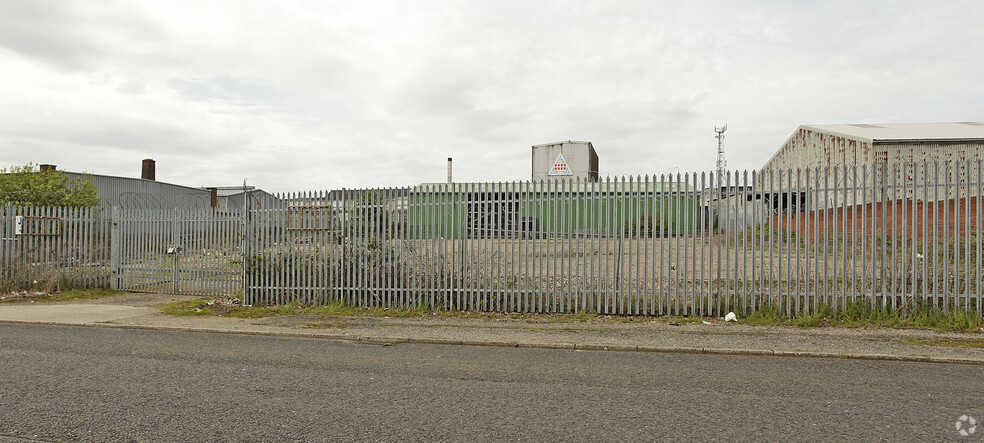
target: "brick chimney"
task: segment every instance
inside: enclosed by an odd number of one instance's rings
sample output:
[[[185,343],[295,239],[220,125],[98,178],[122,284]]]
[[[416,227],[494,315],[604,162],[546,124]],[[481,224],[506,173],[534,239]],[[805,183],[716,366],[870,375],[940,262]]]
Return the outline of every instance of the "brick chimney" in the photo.
[[[148,180],[156,180],[155,160],[151,159],[144,159],[142,162],[142,169],[141,178]]]
[[[50,164],[40,164],[39,166],[41,172],[45,172],[54,171],[56,170],[56,165]]]

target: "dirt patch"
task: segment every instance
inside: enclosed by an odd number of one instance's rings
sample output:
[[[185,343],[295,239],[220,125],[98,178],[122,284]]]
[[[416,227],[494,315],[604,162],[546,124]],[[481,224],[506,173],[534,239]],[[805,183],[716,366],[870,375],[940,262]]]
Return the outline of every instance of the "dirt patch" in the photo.
[[[119,305],[141,307],[156,307],[170,302],[192,300],[202,298],[199,296],[177,295],[150,293],[123,293],[123,294],[95,299],[83,300],[78,301],[75,303],[88,304],[96,304]]]

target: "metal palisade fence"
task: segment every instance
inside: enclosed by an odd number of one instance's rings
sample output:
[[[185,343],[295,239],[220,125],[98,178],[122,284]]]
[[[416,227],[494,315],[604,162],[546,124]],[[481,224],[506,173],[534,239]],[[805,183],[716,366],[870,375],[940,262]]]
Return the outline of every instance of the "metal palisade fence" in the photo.
[[[199,295],[241,295],[243,290],[243,238],[244,214],[240,211],[219,211],[208,208],[132,209],[113,208],[112,286],[116,289],[144,292]]]
[[[969,309],[981,314],[981,163],[976,161],[758,171],[730,173],[719,183],[708,173],[630,177],[598,181],[576,180],[533,182],[424,184],[412,188],[344,190],[279,195],[272,204],[250,210],[246,225],[245,286],[247,303],[325,303],[337,300],[360,306],[423,306],[448,309],[523,312],[591,312],[638,315],[718,315],[730,311],[750,312],[766,304],[790,314],[815,311],[821,305],[839,310],[859,301],[896,310],[923,302],[945,309]]]
[[[110,253],[110,217],[106,212],[95,208],[43,207],[25,207],[8,204],[0,207],[0,281],[1,288],[41,291],[59,290],[63,287],[104,287],[109,285]]]
[[[747,313],[767,305],[790,315],[826,308],[845,309],[858,302],[897,310],[925,303],[941,309],[967,309],[982,315],[982,164],[968,161],[738,172],[718,179],[711,173],[667,174],[599,180],[561,180],[545,182],[437,183],[404,188],[337,190],[250,198],[244,209],[98,209],[1,207],[0,286],[10,288],[47,290],[68,287],[107,286],[126,290],[242,297],[247,304],[324,303],[339,301],[363,307],[420,306],[447,309],[511,312],[592,312],[631,315],[719,315],[731,311]]]
[[[243,226],[245,219],[242,212],[218,212],[210,209],[188,208],[123,210],[119,208],[25,207],[7,205],[0,208],[0,239],[0,289],[45,292],[74,288],[108,287],[132,291],[208,295],[241,295],[243,291]]]

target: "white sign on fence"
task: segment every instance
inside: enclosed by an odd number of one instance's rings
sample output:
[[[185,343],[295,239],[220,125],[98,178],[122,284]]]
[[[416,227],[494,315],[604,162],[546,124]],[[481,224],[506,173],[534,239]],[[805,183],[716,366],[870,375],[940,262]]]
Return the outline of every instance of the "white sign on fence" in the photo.
[[[23,217],[21,216],[15,216],[15,234],[18,235],[22,235],[23,233]]]

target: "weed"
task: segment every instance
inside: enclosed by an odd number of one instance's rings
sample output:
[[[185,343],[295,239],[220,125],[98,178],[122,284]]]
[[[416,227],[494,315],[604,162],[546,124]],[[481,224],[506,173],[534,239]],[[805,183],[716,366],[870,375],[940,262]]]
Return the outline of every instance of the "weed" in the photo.
[[[60,292],[48,293],[42,291],[30,292],[19,294],[1,299],[0,302],[6,303],[17,302],[60,302],[103,298],[126,294],[127,292],[115,290],[98,288],[91,288],[89,289],[73,289]]]
[[[287,315],[304,315],[317,316],[323,319],[334,317],[372,317],[376,318],[447,317],[488,320],[512,319],[538,323],[630,322],[655,319],[665,323],[677,324],[700,323],[708,318],[699,316],[651,317],[602,315],[589,310],[566,313],[545,314],[535,313],[507,313],[441,310],[425,306],[408,306],[399,308],[357,307],[338,300],[322,306],[296,303],[271,306],[245,306],[220,304],[206,298],[188,301],[170,303],[160,308],[167,315],[220,315],[239,318],[263,318]],[[763,298],[756,301],[756,309],[739,321],[744,324],[762,326],[789,326],[805,328],[822,327],[842,327],[857,328],[870,327],[930,329],[945,332],[978,332],[984,325],[984,320],[972,312],[955,308],[945,312],[928,304],[911,306],[907,309],[895,310],[889,307],[873,306],[869,300],[861,299],[836,309],[825,304],[818,304],[813,311],[804,310],[791,316],[786,315],[782,306]],[[387,327],[393,323],[383,323]]]
[[[212,313],[206,310],[209,299],[200,298],[200,299],[181,301],[177,301],[165,304],[159,307],[164,314],[181,316],[200,315],[209,315]]]
[[[308,329],[343,329],[347,328],[351,326],[351,324],[343,322],[311,322],[304,325],[303,328]]]
[[[441,314],[445,311],[429,310],[421,306],[398,309],[386,308],[361,308],[348,305],[341,301],[337,301],[324,305],[308,305],[297,302],[284,305],[264,306],[245,306],[233,304],[224,304],[211,299],[202,298],[193,300],[168,303],[160,307],[164,314],[182,316],[207,315],[224,316],[238,318],[265,318],[289,315],[304,315],[319,316],[323,318],[345,316],[374,317],[416,317]]]
[[[935,308],[931,304],[920,303],[905,309],[895,310],[889,307],[872,306],[870,300],[860,299],[837,311],[827,304],[819,304],[813,312],[803,311],[788,318],[776,304],[765,302],[756,310],[740,321],[745,324],[771,326],[780,325],[802,327],[822,327],[827,326],[859,328],[864,327],[908,328],[928,329],[944,332],[979,332],[984,325],[984,320],[972,312],[959,308],[952,308],[948,313]]]

